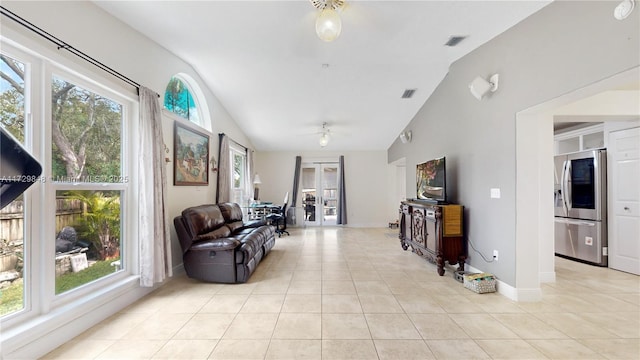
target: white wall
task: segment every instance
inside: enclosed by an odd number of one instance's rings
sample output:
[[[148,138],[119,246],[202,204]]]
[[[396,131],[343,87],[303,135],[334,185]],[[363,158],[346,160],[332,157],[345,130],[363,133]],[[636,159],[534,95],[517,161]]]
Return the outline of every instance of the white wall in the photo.
[[[385,151],[345,152],[318,151],[297,153],[293,152],[257,152],[254,161],[257,173],[259,173],[262,183],[260,187],[260,197],[262,201],[271,201],[275,204],[281,204],[285,193],[292,190],[296,156],[302,156],[302,161],[327,160],[337,161],[340,155],[345,155],[345,179],[348,227],[380,227],[387,226],[388,222],[392,220],[389,216],[389,207],[388,194],[393,191],[388,182],[388,172],[395,167],[387,164]],[[297,206],[301,205],[301,195],[298,194]]]

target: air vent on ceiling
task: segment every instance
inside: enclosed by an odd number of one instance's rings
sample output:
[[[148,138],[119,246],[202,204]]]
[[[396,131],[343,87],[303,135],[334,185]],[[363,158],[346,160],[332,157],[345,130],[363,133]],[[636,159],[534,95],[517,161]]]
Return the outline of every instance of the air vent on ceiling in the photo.
[[[447,42],[446,41],[445,46],[453,47],[460,43],[460,42],[466,38],[466,36],[451,36]]]
[[[402,95],[401,98],[406,99],[412,98],[417,89],[406,89]]]

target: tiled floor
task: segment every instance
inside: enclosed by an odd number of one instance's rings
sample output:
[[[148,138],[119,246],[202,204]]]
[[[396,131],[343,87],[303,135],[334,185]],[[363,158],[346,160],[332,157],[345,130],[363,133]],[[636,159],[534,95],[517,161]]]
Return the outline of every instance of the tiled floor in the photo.
[[[557,258],[557,283],[543,286],[543,302],[517,304],[498,294],[474,294],[453,279],[449,270],[444,277],[437,276],[434,265],[409,252],[402,251],[395,231],[386,229],[309,228],[291,230],[291,236],[277,239],[276,245],[246,284],[228,285],[200,283],[180,275],[155,292],[48,354],[47,359],[395,359],[640,359],[640,277],[612,270],[593,267]]]

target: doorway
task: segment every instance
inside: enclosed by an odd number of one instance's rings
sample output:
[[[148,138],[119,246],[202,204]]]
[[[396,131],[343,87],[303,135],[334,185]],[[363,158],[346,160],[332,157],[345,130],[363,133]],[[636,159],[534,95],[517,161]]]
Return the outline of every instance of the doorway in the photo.
[[[628,90],[628,85],[638,79],[640,68],[636,67],[627,71],[617,74],[586,87],[522,111],[516,114],[516,194],[516,289],[508,289],[507,296],[518,301],[539,301],[541,297],[540,283],[555,282],[553,230],[553,202],[548,199],[553,190],[553,183],[548,179],[553,179],[553,129],[554,117],[558,115],[557,108],[608,90]],[[619,108],[606,112],[612,115],[624,115]]]
[[[329,226],[337,224],[337,209],[339,169],[337,162],[328,162],[324,163],[307,163],[302,165],[301,179],[302,189],[302,200],[304,207],[304,222],[306,226]]]

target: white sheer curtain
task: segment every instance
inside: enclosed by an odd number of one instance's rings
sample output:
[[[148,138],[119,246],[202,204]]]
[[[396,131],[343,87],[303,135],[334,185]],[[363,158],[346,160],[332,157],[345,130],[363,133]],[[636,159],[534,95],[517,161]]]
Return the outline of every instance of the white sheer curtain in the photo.
[[[230,202],[231,171],[229,143],[229,137],[222,133],[219,136],[219,156],[218,177],[217,182],[216,203]]]
[[[154,91],[144,87],[140,87],[139,92],[140,109],[139,128],[140,134],[138,168],[139,208],[138,227],[139,231],[140,283],[142,287],[151,287],[154,283],[161,282],[167,277],[172,276],[171,257],[171,245],[165,204],[166,200],[167,186],[166,170],[164,158],[164,147],[162,129],[162,120],[158,96]]]

